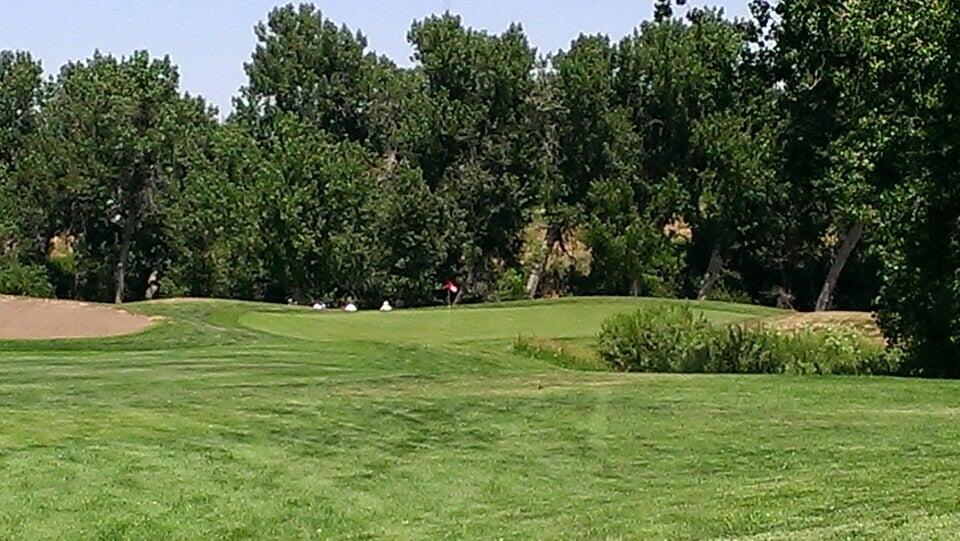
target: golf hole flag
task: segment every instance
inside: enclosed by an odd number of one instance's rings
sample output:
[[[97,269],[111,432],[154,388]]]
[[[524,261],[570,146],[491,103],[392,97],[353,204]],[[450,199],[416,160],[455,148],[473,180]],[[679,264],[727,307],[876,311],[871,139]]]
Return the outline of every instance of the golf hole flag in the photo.
[[[455,294],[459,292],[460,288],[458,284],[454,280],[450,279],[450,280],[445,281],[442,287],[444,289],[450,293]]]

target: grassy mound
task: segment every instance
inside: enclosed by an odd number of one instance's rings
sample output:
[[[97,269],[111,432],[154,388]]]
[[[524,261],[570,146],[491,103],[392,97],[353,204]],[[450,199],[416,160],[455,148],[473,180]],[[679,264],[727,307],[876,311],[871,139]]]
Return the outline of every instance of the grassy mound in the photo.
[[[603,321],[612,315],[647,306],[666,304],[680,304],[694,308],[716,323],[732,323],[765,316],[781,315],[782,311],[761,307],[724,303],[635,298],[596,297],[580,299],[571,298],[529,302],[477,305],[449,308],[443,307],[385,313],[370,311],[351,314],[338,311],[318,312],[307,310],[273,311],[267,312],[253,311],[244,315],[240,321],[245,326],[277,335],[319,341],[365,340],[389,343],[414,343],[422,345],[458,344],[490,341],[511,342],[519,335],[555,338],[587,338],[596,336]]]

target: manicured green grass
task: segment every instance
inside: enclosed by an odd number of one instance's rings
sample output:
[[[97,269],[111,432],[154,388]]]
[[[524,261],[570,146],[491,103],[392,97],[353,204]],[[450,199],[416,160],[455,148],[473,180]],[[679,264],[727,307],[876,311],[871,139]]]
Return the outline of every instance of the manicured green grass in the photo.
[[[537,538],[947,538],[960,531],[960,393],[958,382],[881,378],[641,375],[567,370],[511,351],[519,334],[587,342],[607,315],[659,300],[581,299],[531,304],[345,315],[243,303],[207,302],[141,304],[134,309],[167,319],[141,335],[103,340],[0,343],[0,530],[5,538],[55,539],[72,538]],[[720,324],[770,314],[767,309],[710,303],[697,306]]]
[[[703,311],[710,319],[719,323],[735,322],[782,312],[770,308],[713,302],[695,302],[637,298],[598,297],[587,299],[562,299],[532,303],[527,302],[430,309],[385,313],[370,311],[351,314],[335,311],[319,313],[306,310],[291,312],[249,312],[240,317],[240,324],[279,335],[321,341],[363,340],[390,343],[415,343],[421,345],[459,344],[482,341],[511,341],[519,335],[549,336],[555,338],[574,338],[593,337],[599,332],[601,323],[612,315],[655,304],[672,303],[686,303]]]

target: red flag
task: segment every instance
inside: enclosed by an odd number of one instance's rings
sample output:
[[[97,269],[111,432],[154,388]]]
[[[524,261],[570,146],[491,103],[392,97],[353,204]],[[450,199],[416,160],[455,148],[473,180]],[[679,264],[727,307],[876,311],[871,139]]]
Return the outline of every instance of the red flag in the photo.
[[[453,280],[446,280],[443,285],[442,288],[452,293],[457,293],[460,289],[458,284]]]

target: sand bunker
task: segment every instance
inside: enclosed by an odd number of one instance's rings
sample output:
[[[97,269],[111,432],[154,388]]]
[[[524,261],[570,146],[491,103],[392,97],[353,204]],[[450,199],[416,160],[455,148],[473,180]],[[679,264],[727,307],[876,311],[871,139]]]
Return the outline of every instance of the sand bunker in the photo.
[[[105,305],[81,302],[0,296],[0,339],[39,339],[97,337],[122,335],[139,331],[151,325],[154,321],[147,316],[137,315]]]

